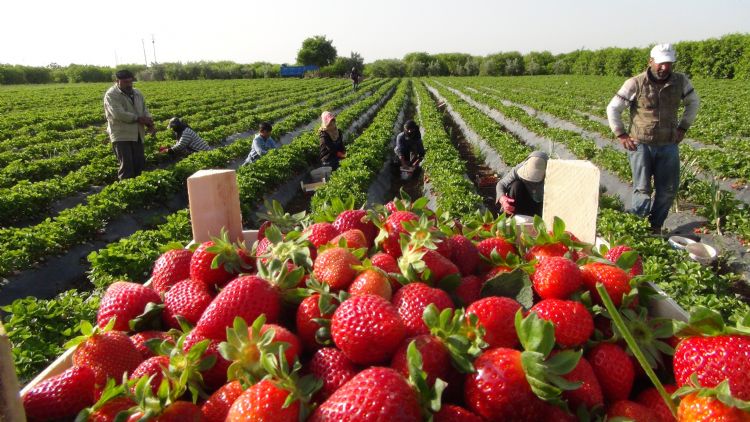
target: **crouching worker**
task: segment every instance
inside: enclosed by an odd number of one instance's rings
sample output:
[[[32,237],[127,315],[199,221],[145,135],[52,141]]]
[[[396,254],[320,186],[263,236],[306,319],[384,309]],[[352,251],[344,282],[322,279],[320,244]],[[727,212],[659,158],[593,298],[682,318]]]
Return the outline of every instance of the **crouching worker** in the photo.
[[[171,147],[160,147],[159,152],[172,154],[177,153],[183,153],[188,154],[199,151],[207,151],[212,149],[197,133],[178,117],[174,117],[169,120],[167,127],[174,132],[177,143]]]
[[[519,214],[533,216],[542,214],[544,190],[544,182],[548,157],[546,153],[539,151],[534,151],[522,162],[509,171],[496,185],[496,201],[507,215]]]
[[[402,168],[414,170],[419,167],[425,155],[425,151],[422,140],[419,126],[412,120],[408,120],[403,127],[403,131],[397,135],[396,144],[394,151],[398,157]]]
[[[251,149],[243,165],[246,165],[258,160],[262,156],[272,149],[278,148],[280,145],[271,137],[272,129],[272,125],[267,122],[262,122],[259,126],[258,133],[252,143]]]
[[[345,148],[343,142],[343,137],[336,125],[336,117],[332,112],[326,111],[321,114],[322,125],[319,130],[320,150],[320,158],[322,166],[329,166],[334,170],[338,169],[340,160],[346,156]]]

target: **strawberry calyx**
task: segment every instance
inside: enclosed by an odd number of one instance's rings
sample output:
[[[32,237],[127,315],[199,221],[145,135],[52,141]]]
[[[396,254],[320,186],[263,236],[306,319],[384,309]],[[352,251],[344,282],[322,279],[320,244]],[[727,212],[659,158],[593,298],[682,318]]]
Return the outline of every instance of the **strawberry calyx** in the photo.
[[[266,230],[266,237],[270,243],[265,253],[258,255],[259,261],[263,261],[269,259],[276,259],[282,261],[290,261],[296,266],[311,271],[313,263],[311,258],[310,251],[306,235],[299,231],[293,230],[283,234],[277,226],[271,225]]]
[[[291,270],[287,261],[283,261],[279,259],[271,259],[264,263],[259,261],[257,276],[268,282],[272,285],[277,287],[282,293],[285,299],[294,300],[286,296],[287,292],[296,288],[304,277],[306,273],[305,268],[299,266],[295,266]]]
[[[125,387],[128,385],[127,381],[118,384],[114,379],[109,378],[97,402],[91,406],[81,410],[76,417],[75,422],[86,422],[95,413],[114,400],[126,396],[129,390]],[[126,406],[129,408],[133,406]]]
[[[555,345],[554,325],[549,321],[544,320],[537,316],[535,312],[531,312],[527,317],[523,318],[523,311],[519,310],[515,316],[515,326],[521,344],[524,350],[521,354],[521,360],[527,380],[533,392],[540,398],[567,411],[567,402],[562,399],[562,391],[578,389],[582,383],[568,381],[562,376],[573,370],[579,361],[583,351],[563,350],[549,357]]]
[[[750,414],[750,401],[745,401],[733,396],[729,385],[729,381],[725,380],[713,388],[702,387],[698,379],[697,374],[693,373],[690,377],[687,384],[674,392],[672,398],[677,398],[686,396],[686,395],[695,393],[699,397],[704,398],[709,397],[717,399],[727,406],[739,409]]]
[[[218,352],[231,363],[227,371],[228,381],[238,380],[246,387],[256,383],[268,374],[261,360],[264,354],[275,354],[289,346],[287,342],[274,341],[275,331],[272,327],[261,333],[261,329],[266,321],[265,314],[260,314],[249,329],[243,318],[235,317],[232,328],[227,328],[227,341],[220,343]]]
[[[673,336],[673,327],[672,320],[668,318],[649,318],[646,307],[638,307],[636,310],[624,307],[619,311],[628,330],[643,353],[648,363],[651,368],[665,367],[664,355],[672,356],[675,350],[665,341]],[[624,336],[617,327],[617,325],[613,324],[613,336],[612,341],[617,341],[624,340]],[[599,313],[607,318],[612,318],[605,308]],[[627,345],[626,350],[632,355],[635,353]]]
[[[478,211],[464,219],[464,225],[462,229],[463,235],[470,239],[494,237],[498,232],[498,227],[503,226],[502,232],[504,237],[506,237],[504,228],[506,219],[507,217],[503,214],[495,217],[489,209],[483,213]]]
[[[569,257],[574,257],[573,251],[586,248],[588,245],[575,239],[570,232],[566,231],[564,222],[558,217],[554,217],[552,230],[548,231],[546,225],[540,216],[536,215],[534,218],[533,225],[536,236],[532,236],[524,230],[521,234],[522,243],[528,248],[535,246],[558,244],[564,245],[570,250],[565,254]],[[514,220],[511,224],[514,234],[517,228]]]
[[[317,391],[321,389],[323,385],[323,381],[310,374],[301,377],[299,376],[302,366],[298,359],[290,367],[286,359],[284,352],[288,344],[284,342],[274,354],[269,350],[262,351],[260,360],[263,368],[267,375],[262,379],[271,381],[278,388],[283,389],[290,392],[281,408],[286,408],[292,405],[296,401],[300,401],[299,420],[303,421],[307,419],[313,409],[312,398]]]
[[[225,228],[222,228],[219,237],[211,237],[212,245],[208,246],[205,250],[214,255],[211,264],[211,269],[216,269],[222,266],[226,272],[232,274],[239,274],[248,267],[241,258],[237,250],[243,247],[243,246],[230,240],[228,232]]]
[[[97,335],[112,331],[116,321],[116,316],[109,320],[109,322],[103,327],[94,326],[89,321],[81,320],[78,326],[78,328],[82,334],[73,338],[65,343],[64,347],[68,349],[76,347],[90,338]]]
[[[333,223],[342,212],[356,209],[355,204],[355,198],[353,195],[349,195],[345,200],[337,197],[332,199],[330,203],[325,203],[318,207],[318,211],[314,216],[314,222],[326,222]]]
[[[430,385],[428,381],[428,375],[423,369],[423,363],[422,356],[416,345],[416,341],[412,340],[407,347],[407,364],[409,375],[407,380],[409,384],[416,393],[419,401],[422,412],[426,420],[431,420],[432,414],[440,411],[442,393],[446,389],[448,384],[440,378],[436,378],[434,384]]]
[[[276,200],[270,201],[266,200],[264,203],[265,212],[257,212],[256,215],[260,221],[268,222],[280,229],[282,233],[301,228],[302,224],[306,219],[306,211],[302,211],[294,214],[290,214],[284,211],[280,202]]]
[[[424,308],[423,320],[430,331],[431,335],[439,339],[444,345],[450,354],[453,365],[462,373],[469,373],[474,372],[473,362],[488,345],[483,338],[485,330],[479,325],[477,316],[473,314],[465,314],[462,309],[455,310],[448,308],[439,311],[433,303]]]

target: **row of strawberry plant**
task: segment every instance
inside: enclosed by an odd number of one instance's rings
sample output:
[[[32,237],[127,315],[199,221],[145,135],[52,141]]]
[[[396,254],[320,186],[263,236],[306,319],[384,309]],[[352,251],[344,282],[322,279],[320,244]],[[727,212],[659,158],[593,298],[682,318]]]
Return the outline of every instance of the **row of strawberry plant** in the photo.
[[[439,208],[453,215],[466,215],[473,212],[481,207],[482,199],[476,192],[474,186],[466,177],[466,164],[460,157],[458,151],[443,127],[442,117],[434,102],[430,97],[424,85],[420,83],[415,85],[419,120],[424,130],[423,135],[423,141],[426,151],[422,166],[433,190],[436,194],[436,200]]]
[[[341,162],[340,168],[335,171],[325,185],[316,191],[311,200],[310,208],[314,218],[323,214],[326,207],[336,198],[353,197],[355,206],[363,206],[367,201],[368,189],[391,151],[390,142],[394,134],[394,123],[407,102],[407,98],[410,85],[410,81],[404,80],[400,84],[392,98],[381,110],[366,130],[355,139],[347,149],[346,159]]]

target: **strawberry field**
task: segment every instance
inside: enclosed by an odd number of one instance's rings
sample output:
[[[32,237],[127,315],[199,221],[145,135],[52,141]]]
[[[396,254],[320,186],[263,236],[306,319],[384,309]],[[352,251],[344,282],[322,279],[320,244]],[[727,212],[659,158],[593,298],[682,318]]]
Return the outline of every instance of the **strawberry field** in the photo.
[[[165,129],[146,142],[147,171],[135,179],[117,182],[115,159],[107,138],[100,98],[108,85],[0,88],[0,303],[20,382],[28,382],[70,346],[77,345],[71,369],[31,390],[23,401],[31,420],[71,420],[83,409],[82,420],[111,420],[122,410],[158,420],[197,418],[208,420],[304,420],[345,420],[339,409],[402,415],[402,420],[580,420],[620,416],[640,420],[671,420],[672,411],[691,412],[691,405],[748,407],[750,296],[747,273],[750,227],[748,86],[736,81],[694,80],[703,105],[681,149],[683,164],[680,197],[666,224],[669,231],[715,246],[719,260],[704,266],[650,231],[648,223],[628,213],[630,172],[625,154],[610,134],[604,108],[623,80],[609,77],[540,76],[503,78],[368,79],[354,92],[347,81],[335,79],[137,83],[159,127],[174,115],[182,116],[215,149],[175,159],[157,151],[174,142]],[[604,247],[583,244],[564,230],[564,223],[521,227],[497,213],[493,188],[481,182],[490,172],[500,176],[537,148],[556,158],[591,160],[603,173],[597,233]],[[185,249],[192,236],[186,197],[186,178],[200,169],[236,168],[245,229],[262,229],[254,245],[204,244]],[[318,166],[318,120],[322,110],[334,110],[347,147],[347,156],[319,190],[307,195],[298,188],[308,172]],[[393,139],[408,118],[418,121],[427,153],[418,178],[404,182],[392,162]],[[273,122],[273,136],[284,144],[248,166],[241,166],[261,121]],[[674,322],[652,313],[662,291],[694,316],[690,322]],[[708,398],[689,389],[698,385],[719,391]],[[101,356],[123,355],[116,366]],[[502,387],[496,377],[515,380]],[[696,363],[703,354],[717,357]]]

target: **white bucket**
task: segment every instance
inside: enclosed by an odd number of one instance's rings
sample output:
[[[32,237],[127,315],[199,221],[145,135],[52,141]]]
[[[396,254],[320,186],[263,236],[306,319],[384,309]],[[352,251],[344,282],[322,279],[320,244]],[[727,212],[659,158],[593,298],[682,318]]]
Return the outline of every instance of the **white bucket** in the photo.
[[[709,245],[703,243],[695,242],[686,246],[685,248],[688,252],[690,258],[699,263],[703,265],[710,265],[715,261],[717,257],[717,253],[716,249]]]

